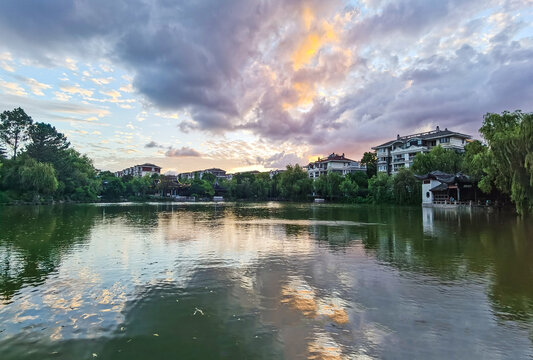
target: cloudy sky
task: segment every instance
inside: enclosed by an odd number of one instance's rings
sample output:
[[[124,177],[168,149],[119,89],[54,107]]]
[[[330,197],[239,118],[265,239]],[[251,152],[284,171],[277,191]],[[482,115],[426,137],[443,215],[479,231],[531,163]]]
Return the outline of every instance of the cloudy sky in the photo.
[[[93,158],[98,168],[112,170],[147,161],[163,166],[163,170],[180,172],[216,166],[231,170],[280,168],[289,163],[305,164],[314,157],[337,151],[357,160],[371,147],[402,134],[428,130],[438,125],[477,136],[484,113],[518,109],[533,111],[533,0],[351,0],[181,0],[1,0],[0,5],[0,111],[20,106],[37,121],[50,122],[69,137],[76,148]]]

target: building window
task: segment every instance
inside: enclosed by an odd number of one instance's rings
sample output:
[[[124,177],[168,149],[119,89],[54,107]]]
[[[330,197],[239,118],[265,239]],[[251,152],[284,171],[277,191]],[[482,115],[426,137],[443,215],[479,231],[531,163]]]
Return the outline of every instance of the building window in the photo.
[[[445,138],[438,139],[440,140],[440,143],[448,143],[450,142],[450,138],[449,137],[445,137]]]
[[[428,192],[430,191],[426,192],[426,197],[429,198],[430,198],[430,192]]]

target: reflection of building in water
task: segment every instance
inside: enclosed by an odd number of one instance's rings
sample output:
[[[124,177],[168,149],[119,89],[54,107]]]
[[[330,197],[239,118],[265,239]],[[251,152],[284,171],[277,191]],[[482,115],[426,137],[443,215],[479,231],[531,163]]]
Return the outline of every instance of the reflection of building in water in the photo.
[[[434,212],[434,208],[428,207],[422,207],[422,216],[423,230],[425,234],[432,234],[433,232],[434,223],[433,218]]]
[[[470,207],[450,208],[428,207],[422,207],[422,221],[424,234],[434,236],[438,236],[440,235],[445,236],[452,231],[454,232],[460,230],[463,225],[471,223],[473,220],[473,213],[477,209]],[[479,215],[485,213],[479,209],[478,209]]]

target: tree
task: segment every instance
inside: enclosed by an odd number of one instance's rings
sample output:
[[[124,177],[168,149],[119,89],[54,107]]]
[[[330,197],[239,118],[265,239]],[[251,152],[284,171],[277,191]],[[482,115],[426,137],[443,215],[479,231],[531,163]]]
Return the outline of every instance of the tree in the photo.
[[[358,184],[352,181],[350,177],[346,176],[345,177],[342,181],[339,186],[340,191],[347,200],[351,200],[355,198],[357,194],[357,192],[359,188]]]
[[[123,197],[126,187],[120,178],[116,177],[110,177],[112,178],[107,178],[103,181],[102,185],[102,189],[101,193],[103,198],[110,200],[114,200],[119,199],[122,195]]]
[[[315,193],[323,197],[333,200],[333,198],[338,198],[343,195],[343,191],[340,187],[341,183],[346,179],[339,174],[334,172],[330,172],[322,175],[314,181],[313,186]],[[349,183],[345,184],[346,188],[344,190],[348,191],[353,185],[352,181],[348,179]]]
[[[16,159],[18,149],[20,148],[24,141],[26,141],[28,137],[28,129],[34,121],[25,113],[23,109],[19,107],[11,111],[7,110],[0,114],[0,139],[13,149],[13,159]]]
[[[348,174],[346,176],[350,178],[351,181],[357,184],[359,188],[364,188],[364,189],[368,188],[368,180],[369,178],[366,172],[360,171],[356,171]]]
[[[373,203],[378,204],[384,203],[388,203],[392,202],[393,198],[393,178],[386,174],[381,172],[369,179],[369,194],[371,198]]]
[[[469,143],[465,147],[465,152],[463,156],[463,160],[461,170],[464,173],[470,176],[472,180],[476,182],[480,181],[482,177],[486,175],[485,169],[487,164],[488,147],[480,142],[478,139]]]
[[[190,188],[190,195],[197,197],[210,197],[214,195],[214,191],[213,187],[211,183],[203,180],[198,177],[195,177]]]
[[[217,179],[217,178],[214,174],[207,172],[206,172],[202,175],[201,179],[208,182],[212,184],[214,184]]]
[[[428,153],[419,153],[415,156],[412,167],[413,171],[417,174],[425,174],[437,170],[447,173],[455,174],[461,170],[462,160],[462,155],[455,150],[442,148],[440,145],[435,147]]]
[[[288,200],[304,200],[311,193],[313,185],[312,186],[312,181],[309,177],[306,171],[301,168],[297,163],[295,166],[288,165],[285,172],[280,174],[280,180],[278,184],[281,197]]]
[[[421,200],[421,185],[419,180],[417,180],[412,171],[409,169],[402,168],[393,178],[393,189],[394,199],[397,204],[406,205],[413,205],[420,204]]]
[[[253,194],[256,199],[261,200],[267,200],[269,196],[270,184],[270,177],[268,173],[259,173],[254,176],[254,181],[251,185],[251,189]]]
[[[58,132],[52,125],[38,122],[30,126],[28,132],[30,142],[27,146],[26,151],[33,158],[42,162],[53,162],[55,157],[58,156],[59,152],[68,148],[70,144],[67,140],[64,134]]]
[[[96,177],[96,170],[93,165],[92,160],[73,149],[70,148],[59,152],[57,157],[52,164],[56,170],[59,183],[58,191],[58,195],[70,198],[79,201],[95,200],[102,187],[102,181]]]
[[[228,197],[234,199],[250,199],[253,195],[251,186],[255,179],[253,173],[239,173],[234,175],[227,185]]]
[[[367,169],[367,174],[368,178],[370,178],[375,175],[377,174],[377,157],[375,152],[365,152],[360,162],[365,165],[366,165]]]
[[[4,147],[3,148],[2,144],[0,144],[0,160],[3,159],[7,158],[6,157],[6,151]]]
[[[51,164],[38,162],[34,159],[28,158],[20,168],[19,170],[20,182],[24,190],[32,191],[38,194],[50,194],[56,191],[58,187],[58,183],[53,166]]]
[[[153,180],[149,174],[147,174],[142,177],[134,177],[129,181],[127,182],[126,186],[131,195],[138,196],[146,196],[147,192],[153,184]]]
[[[482,177],[481,183],[485,186],[489,182],[504,193],[509,194],[519,214],[526,214],[533,210],[533,113],[524,113],[520,111],[510,112],[506,111],[501,114],[486,113],[480,132],[487,141],[489,148],[486,158],[486,175]],[[490,186],[486,186],[481,191],[489,190]]]

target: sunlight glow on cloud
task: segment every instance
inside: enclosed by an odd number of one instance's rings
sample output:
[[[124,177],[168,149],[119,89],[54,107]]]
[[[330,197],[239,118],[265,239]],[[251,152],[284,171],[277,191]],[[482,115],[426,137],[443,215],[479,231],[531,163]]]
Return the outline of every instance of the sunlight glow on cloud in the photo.
[[[69,130],[82,130],[100,137],[109,148],[100,149],[76,131],[72,143],[94,156],[96,163],[116,169],[141,160],[161,163],[170,169],[190,170],[204,165],[233,168],[273,168],[338,151],[357,159],[374,144],[436,124],[476,135],[484,113],[520,109],[531,112],[530,94],[533,90],[533,13],[529,0],[443,0],[435,3],[416,0],[370,1],[279,0],[252,2],[246,0],[178,2],[151,0],[94,0],[78,7],[74,0],[51,2],[5,0],[0,3],[0,31],[4,36],[0,49],[0,103],[5,109],[21,106],[39,121],[59,122]],[[143,147],[152,141],[165,147]],[[114,133],[122,130],[132,131],[129,135]],[[135,143],[143,148],[123,148]],[[189,152],[198,156],[173,156]]]

